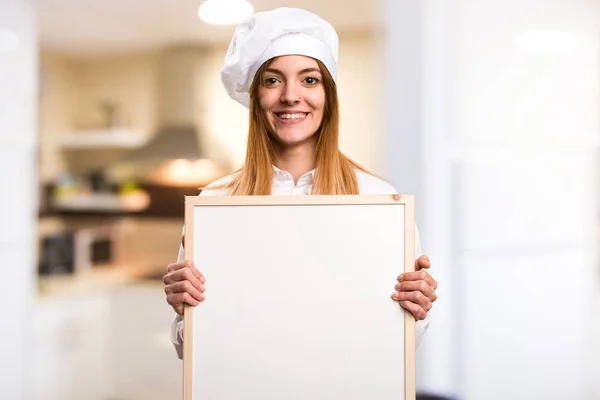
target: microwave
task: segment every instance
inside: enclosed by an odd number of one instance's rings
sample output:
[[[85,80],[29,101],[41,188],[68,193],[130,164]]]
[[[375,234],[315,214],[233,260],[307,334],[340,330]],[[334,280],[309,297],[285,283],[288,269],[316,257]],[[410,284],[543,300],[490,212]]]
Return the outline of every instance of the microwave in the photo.
[[[100,266],[108,265],[114,263],[116,256],[117,241],[120,233],[118,227],[118,223],[114,224],[110,224],[94,227],[81,228],[76,230],[73,235],[73,250],[74,270],[77,272],[88,270]]]
[[[110,264],[114,261],[117,235],[117,230],[111,226],[103,226],[101,227],[85,228],[51,234],[42,238],[40,252],[39,275],[67,275],[104,265]]]

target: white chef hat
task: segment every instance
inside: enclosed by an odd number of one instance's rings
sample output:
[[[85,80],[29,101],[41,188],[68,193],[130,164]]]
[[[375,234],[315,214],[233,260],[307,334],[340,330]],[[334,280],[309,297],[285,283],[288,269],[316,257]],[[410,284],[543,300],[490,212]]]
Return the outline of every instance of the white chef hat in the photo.
[[[331,24],[314,14],[304,10],[293,8],[278,8],[270,11],[255,13],[245,21],[239,24],[236,29],[228,50],[221,72],[221,79],[226,90],[230,97],[247,107],[249,106],[249,90],[255,75],[257,71],[263,63],[274,57],[285,55],[302,55],[314,58],[322,62],[335,80],[338,60],[339,40],[337,33]]]

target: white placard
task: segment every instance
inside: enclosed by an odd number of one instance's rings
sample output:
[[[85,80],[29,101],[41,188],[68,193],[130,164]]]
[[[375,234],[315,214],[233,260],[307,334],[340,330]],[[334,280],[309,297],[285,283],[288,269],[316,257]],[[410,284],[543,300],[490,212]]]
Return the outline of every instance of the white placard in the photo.
[[[398,273],[414,270],[414,204],[411,195],[376,195],[372,196],[260,196],[186,197],[185,259],[192,259],[206,277],[206,300],[195,308],[186,308],[184,320],[184,400],[331,400],[414,399],[414,318],[391,299]]]

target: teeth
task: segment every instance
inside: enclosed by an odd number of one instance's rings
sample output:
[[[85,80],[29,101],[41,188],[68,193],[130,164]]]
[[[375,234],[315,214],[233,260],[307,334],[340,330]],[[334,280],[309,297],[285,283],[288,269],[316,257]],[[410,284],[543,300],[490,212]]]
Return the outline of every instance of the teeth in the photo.
[[[306,115],[306,113],[299,113],[295,114],[278,114],[279,118],[284,119],[300,119],[305,117]]]

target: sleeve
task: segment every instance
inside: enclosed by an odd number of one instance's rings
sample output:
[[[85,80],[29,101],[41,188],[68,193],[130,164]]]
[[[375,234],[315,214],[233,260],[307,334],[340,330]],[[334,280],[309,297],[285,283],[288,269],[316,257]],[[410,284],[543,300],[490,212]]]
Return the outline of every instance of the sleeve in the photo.
[[[179,359],[183,359],[183,317],[178,314],[176,314],[171,324],[170,335],[170,339],[174,346]],[[182,245],[180,245],[178,255],[177,262],[183,261],[185,253]]]
[[[415,326],[415,341],[417,347],[419,343],[426,332],[429,326],[430,322],[428,316],[423,320],[416,321]],[[417,226],[415,223],[415,260],[420,257],[423,253],[421,243],[419,231]]]

